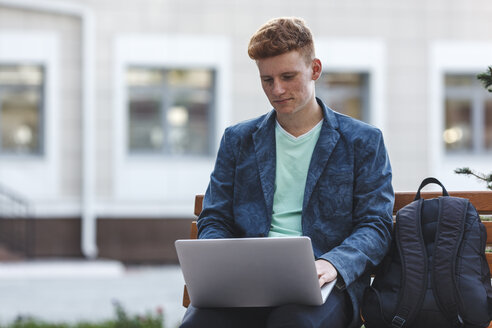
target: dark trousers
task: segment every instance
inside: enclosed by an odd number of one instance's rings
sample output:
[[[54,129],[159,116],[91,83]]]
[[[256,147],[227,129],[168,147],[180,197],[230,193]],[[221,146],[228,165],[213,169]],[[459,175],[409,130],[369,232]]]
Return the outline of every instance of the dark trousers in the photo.
[[[247,308],[196,308],[190,305],[185,314],[182,323],[180,327],[185,328],[193,327],[208,328],[254,328],[259,327],[272,328],[283,327],[302,328],[306,327],[315,328],[329,327],[330,328],[346,328],[350,323],[352,316],[352,306],[348,295],[346,291],[341,292],[335,287],[324,304],[320,306],[290,305],[286,305],[277,307]]]

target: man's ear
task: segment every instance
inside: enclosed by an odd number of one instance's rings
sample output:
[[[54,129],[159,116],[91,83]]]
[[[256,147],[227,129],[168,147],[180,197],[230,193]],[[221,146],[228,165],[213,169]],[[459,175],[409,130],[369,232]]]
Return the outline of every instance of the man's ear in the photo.
[[[317,58],[315,58],[312,62],[312,79],[315,81],[321,76],[322,72],[322,65],[321,61]]]

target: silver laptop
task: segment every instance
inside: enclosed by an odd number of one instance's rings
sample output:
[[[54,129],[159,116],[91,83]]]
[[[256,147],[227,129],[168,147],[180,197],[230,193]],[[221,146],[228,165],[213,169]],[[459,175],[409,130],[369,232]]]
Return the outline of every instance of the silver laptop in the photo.
[[[337,282],[334,281],[320,288],[317,275],[310,237],[274,237],[270,238],[203,239],[176,240],[175,244],[180,264],[192,306],[198,307],[264,307],[288,304],[322,305]]]

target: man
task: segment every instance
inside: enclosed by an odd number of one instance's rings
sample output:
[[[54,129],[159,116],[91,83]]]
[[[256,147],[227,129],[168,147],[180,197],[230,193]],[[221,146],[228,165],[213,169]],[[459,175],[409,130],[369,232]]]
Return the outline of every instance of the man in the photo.
[[[364,289],[369,283],[369,271],[382,260],[390,244],[394,195],[391,183],[391,169],[381,132],[374,127],[334,112],[315,96],[315,82],[322,73],[322,62],[315,57],[313,38],[303,20],[296,18],[278,18],[267,22],[251,38],[247,54],[257,63],[263,89],[274,109],[266,115],[228,128],[223,135],[215,166],[204,200],[203,210],[198,220],[199,238],[216,238],[303,235],[311,237],[320,286],[337,278],[337,286],[322,306],[289,305],[272,308],[214,309],[199,309],[189,307],[181,327],[360,327],[359,305]]]

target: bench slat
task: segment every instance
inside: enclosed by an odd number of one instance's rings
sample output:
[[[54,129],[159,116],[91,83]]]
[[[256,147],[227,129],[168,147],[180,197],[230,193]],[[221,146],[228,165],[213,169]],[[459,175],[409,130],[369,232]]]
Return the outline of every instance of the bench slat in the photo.
[[[199,216],[202,210],[203,206],[203,201],[204,195],[196,195],[195,197],[194,210],[194,214],[197,216]]]
[[[450,196],[460,197],[469,199],[474,206],[476,207],[478,212],[483,215],[492,214],[492,191],[449,191]],[[394,215],[400,209],[413,201],[415,196],[415,192],[396,192],[395,195],[395,202],[393,212]],[[434,198],[442,196],[442,192],[421,192],[421,196],[426,199],[430,198]]]
[[[189,306],[190,302],[189,293],[188,295],[187,289],[185,284],[183,294],[183,299],[182,303],[183,307],[187,308]]]
[[[490,272],[492,272],[492,253],[486,253],[486,257],[488,264]]]
[[[485,215],[492,214],[492,191],[451,191],[449,194],[456,197],[468,198],[477,209],[480,214]],[[393,210],[394,215],[397,211],[414,200],[415,192],[397,192],[395,195],[395,202]],[[201,213],[204,195],[195,195],[194,213],[197,217]],[[421,196],[426,199],[438,197],[443,194],[440,192],[421,192]]]

